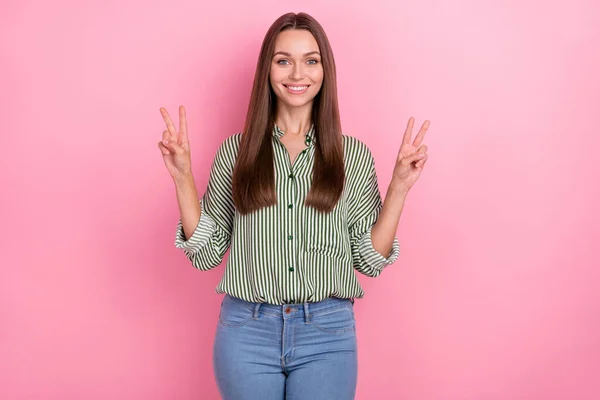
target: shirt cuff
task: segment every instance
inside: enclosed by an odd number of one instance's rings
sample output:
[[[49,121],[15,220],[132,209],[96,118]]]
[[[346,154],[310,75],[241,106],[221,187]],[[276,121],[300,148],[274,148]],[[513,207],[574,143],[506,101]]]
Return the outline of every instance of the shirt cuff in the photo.
[[[211,237],[216,230],[216,223],[212,217],[211,217],[205,212],[201,202],[200,201],[201,209],[201,215],[197,226],[191,237],[186,240],[181,219],[179,220],[176,231],[175,247],[183,250],[187,253],[195,253],[201,250],[209,241]]]
[[[393,242],[391,251],[387,258],[381,255],[378,251],[374,249],[371,236],[372,229],[371,227],[363,236],[359,243],[358,248],[361,258],[366,264],[375,269],[380,270],[393,263],[396,261],[399,255],[400,248],[398,240],[395,236]]]

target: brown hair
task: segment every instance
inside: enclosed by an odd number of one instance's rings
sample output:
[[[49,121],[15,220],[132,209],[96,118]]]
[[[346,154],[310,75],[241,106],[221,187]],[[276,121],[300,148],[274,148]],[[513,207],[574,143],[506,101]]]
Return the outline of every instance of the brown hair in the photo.
[[[312,120],[315,130],[315,155],[311,188],[304,203],[322,212],[330,212],[335,206],[341,196],[345,179],[341,125],[337,98],[336,69],[332,50],[322,26],[312,17],[305,13],[288,13],[278,18],[267,31],[261,47],[244,128],[232,180],[233,201],[237,209],[242,215],[276,204],[275,181],[272,140],[276,111],[276,97],[271,86],[269,76],[277,36],[281,31],[289,29],[306,29],[313,35],[320,49],[324,75],[321,89],[314,99],[312,111]]]

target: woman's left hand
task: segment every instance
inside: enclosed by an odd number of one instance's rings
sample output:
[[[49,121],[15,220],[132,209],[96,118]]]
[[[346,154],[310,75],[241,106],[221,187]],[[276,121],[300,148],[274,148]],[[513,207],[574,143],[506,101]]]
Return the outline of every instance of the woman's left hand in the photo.
[[[430,123],[427,119],[411,144],[412,131],[415,119],[411,117],[406,128],[401,146],[393,173],[392,180],[390,186],[406,192],[410,189],[419,177],[428,158],[427,152],[427,145],[421,145]]]

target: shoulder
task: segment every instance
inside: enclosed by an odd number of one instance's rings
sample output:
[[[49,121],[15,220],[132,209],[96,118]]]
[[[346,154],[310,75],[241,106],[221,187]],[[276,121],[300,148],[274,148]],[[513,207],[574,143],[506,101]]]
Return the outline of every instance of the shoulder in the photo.
[[[242,133],[236,133],[224,139],[219,146],[216,153],[215,158],[215,162],[233,169],[236,160]]]
[[[237,133],[232,135],[231,135],[223,140],[219,147],[218,152],[227,153],[237,153],[241,139],[242,133]]]
[[[372,152],[368,146],[358,138],[348,135],[342,135],[343,141],[345,161],[347,168],[357,168],[362,169],[366,167],[370,169],[374,162]]]

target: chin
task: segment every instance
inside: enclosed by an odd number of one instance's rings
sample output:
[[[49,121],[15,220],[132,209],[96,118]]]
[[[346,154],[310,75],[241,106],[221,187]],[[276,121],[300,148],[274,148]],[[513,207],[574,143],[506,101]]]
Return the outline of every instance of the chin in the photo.
[[[285,104],[289,107],[300,108],[298,107],[303,107],[307,105],[312,104],[313,100],[313,98],[310,99],[301,101],[297,99],[289,101],[288,99],[284,99],[283,102]]]
[[[288,95],[285,94],[278,99],[281,101],[289,107],[302,107],[313,103],[315,96],[292,97]]]

